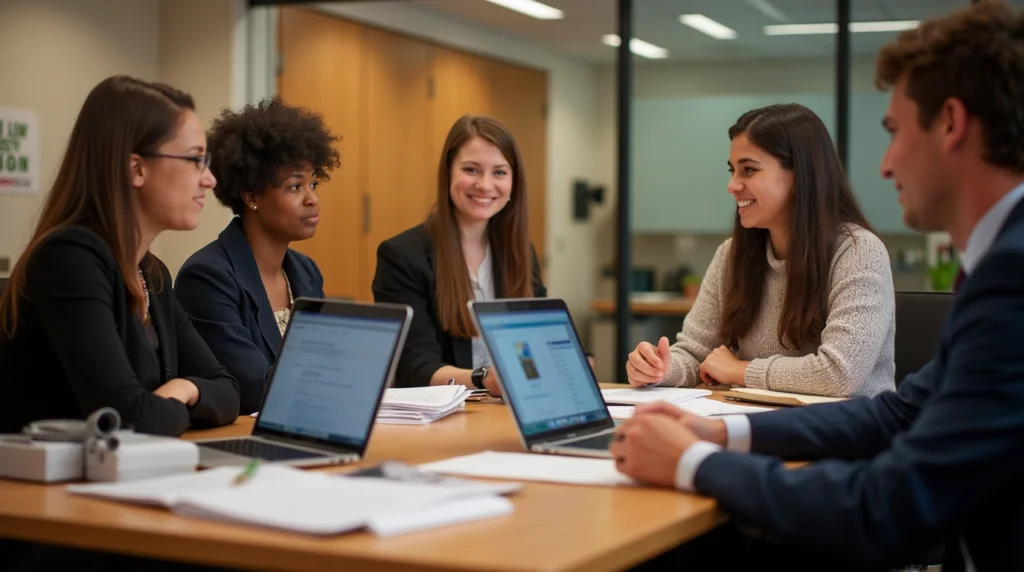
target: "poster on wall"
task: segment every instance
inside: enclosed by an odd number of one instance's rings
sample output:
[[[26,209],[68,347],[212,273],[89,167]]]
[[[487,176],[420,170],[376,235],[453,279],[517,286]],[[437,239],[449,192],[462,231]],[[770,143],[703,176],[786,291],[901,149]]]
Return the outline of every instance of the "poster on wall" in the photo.
[[[0,107],[0,194],[30,195],[39,193],[39,165],[40,161],[39,148],[39,118],[33,110],[5,107]]]

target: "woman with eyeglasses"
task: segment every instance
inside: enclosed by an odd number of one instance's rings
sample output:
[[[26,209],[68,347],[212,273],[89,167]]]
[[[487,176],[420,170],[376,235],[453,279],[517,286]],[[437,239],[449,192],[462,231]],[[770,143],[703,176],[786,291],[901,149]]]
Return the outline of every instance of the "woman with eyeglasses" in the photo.
[[[239,408],[238,384],[217,361],[172,295],[170,274],[164,264],[148,251],[152,242],[162,231],[196,229],[207,191],[217,184],[210,171],[205,134],[190,96],[171,87],[117,75],[98,84],[87,97],[74,126],[67,149],[31,239],[14,269],[0,305],[0,432],[18,432],[31,421],[56,418],[82,419],[101,407],[114,407],[125,424],[140,432],[177,436],[190,427],[224,426],[237,419]]]
[[[339,155],[333,146],[337,140],[318,114],[271,99],[238,111],[225,110],[212,126],[209,136],[214,172],[219,182],[213,194],[236,215],[217,239],[188,258],[178,275],[174,289],[178,300],[218,359],[239,382],[242,414],[255,412],[261,405],[270,367],[276,357],[295,297],[323,297],[324,280],[319,269],[312,259],[289,248],[291,243],[313,238],[320,220],[317,187],[339,163]]]

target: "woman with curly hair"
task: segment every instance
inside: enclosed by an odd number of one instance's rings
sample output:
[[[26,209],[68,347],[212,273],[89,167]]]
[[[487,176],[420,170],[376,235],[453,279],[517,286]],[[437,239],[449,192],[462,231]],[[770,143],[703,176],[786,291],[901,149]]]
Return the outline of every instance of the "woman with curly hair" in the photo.
[[[261,404],[270,367],[276,357],[295,297],[323,297],[323,277],[317,265],[308,257],[289,248],[291,243],[313,237],[319,221],[318,182],[329,179],[328,173],[339,165],[339,155],[333,145],[339,139],[332,134],[319,115],[301,108],[289,106],[275,98],[236,111],[225,110],[214,123],[209,134],[212,169],[219,183],[214,190],[217,199],[236,215],[217,239],[191,256],[182,267],[175,282],[175,294],[196,328],[219,360],[238,381],[241,393],[241,414],[257,411]]]

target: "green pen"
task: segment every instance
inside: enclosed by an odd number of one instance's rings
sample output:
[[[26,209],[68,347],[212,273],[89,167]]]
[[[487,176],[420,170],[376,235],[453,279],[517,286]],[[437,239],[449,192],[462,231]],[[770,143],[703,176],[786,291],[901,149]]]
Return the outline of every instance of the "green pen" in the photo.
[[[234,486],[240,485],[250,480],[255,473],[259,462],[259,458],[252,458],[246,465],[241,472],[235,478],[233,482]]]

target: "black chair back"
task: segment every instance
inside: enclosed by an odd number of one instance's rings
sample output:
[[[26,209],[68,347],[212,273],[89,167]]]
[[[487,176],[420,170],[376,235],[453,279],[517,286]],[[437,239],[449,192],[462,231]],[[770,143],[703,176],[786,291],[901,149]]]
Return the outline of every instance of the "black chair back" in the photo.
[[[897,386],[907,374],[917,371],[931,360],[939,344],[941,329],[953,299],[952,293],[904,291],[895,293],[895,381]]]

